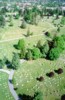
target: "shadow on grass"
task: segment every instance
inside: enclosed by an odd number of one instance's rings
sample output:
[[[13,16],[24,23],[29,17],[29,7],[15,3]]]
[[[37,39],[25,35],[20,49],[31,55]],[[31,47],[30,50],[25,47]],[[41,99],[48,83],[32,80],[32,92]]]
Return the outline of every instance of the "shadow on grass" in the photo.
[[[7,68],[12,69],[12,65],[10,61],[7,59],[5,63],[7,67]]]
[[[12,46],[16,49],[18,49],[18,45],[17,46],[16,44]]]
[[[61,96],[61,100],[65,100],[65,94]]]
[[[19,95],[20,100],[33,100],[34,97],[32,97],[28,95],[22,94],[24,95],[19,94],[18,97]]]

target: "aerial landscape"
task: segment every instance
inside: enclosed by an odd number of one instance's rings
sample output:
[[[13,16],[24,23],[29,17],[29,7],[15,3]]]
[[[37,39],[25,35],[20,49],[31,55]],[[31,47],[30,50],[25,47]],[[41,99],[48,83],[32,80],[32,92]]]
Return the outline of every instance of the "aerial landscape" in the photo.
[[[65,0],[0,0],[0,100],[65,100]]]

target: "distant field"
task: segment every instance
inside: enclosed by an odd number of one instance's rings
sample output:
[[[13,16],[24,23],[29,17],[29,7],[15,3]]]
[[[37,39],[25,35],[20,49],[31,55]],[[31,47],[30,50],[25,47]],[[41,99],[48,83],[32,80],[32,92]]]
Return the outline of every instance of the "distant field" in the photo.
[[[21,19],[16,19],[18,20],[13,19],[13,25],[14,26],[10,27],[8,21],[6,25],[3,29],[0,29],[0,36],[1,40],[7,39],[11,39],[16,38],[23,37],[24,34],[26,34],[28,29],[30,29],[30,32],[33,32],[33,35],[38,34],[42,34],[44,30],[45,31],[49,30],[51,33],[52,30],[56,30],[56,29],[52,23],[51,22],[53,18],[52,16],[50,19],[44,18],[44,19],[39,21],[38,25],[33,25],[27,24],[27,25],[26,29],[21,29],[20,26],[22,22]]]
[[[8,86],[8,75],[2,72],[0,72],[0,100],[14,100],[14,99],[11,94]]]
[[[60,100],[61,97],[64,93],[65,95],[65,68],[64,66],[65,64],[63,60],[62,61],[59,59],[56,61],[51,61],[43,59],[37,59],[39,60],[25,62],[22,66],[21,64],[21,67],[15,72],[14,77],[14,86],[18,88],[17,91],[18,95],[20,92],[21,94],[34,95],[34,92],[38,91],[42,91],[43,93],[44,100]],[[50,77],[46,76],[46,73],[50,73],[48,72],[56,70],[59,68],[63,68],[63,72],[64,71],[61,75],[58,75],[56,72],[53,78],[48,78]],[[42,82],[37,81],[36,78],[39,77],[42,76],[44,77],[44,81]]]

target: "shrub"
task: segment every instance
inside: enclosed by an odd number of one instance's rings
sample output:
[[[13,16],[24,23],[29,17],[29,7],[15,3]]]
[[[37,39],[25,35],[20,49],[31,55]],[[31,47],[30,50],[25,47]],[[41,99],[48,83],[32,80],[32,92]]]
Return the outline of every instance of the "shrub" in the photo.
[[[44,43],[46,44],[42,46],[41,49],[42,57],[44,57],[44,59],[47,55],[49,50],[49,44],[48,43]]]
[[[41,53],[39,49],[35,47],[35,48],[32,49],[33,60],[34,59],[36,59],[41,57]]]
[[[43,100],[43,93],[41,92],[36,92],[34,96],[34,99],[32,100]]]
[[[10,22],[9,26],[13,26],[13,22]]]
[[[28,60],[32,60],[32,56],[33,58],[31,50],[29,49],[27,53],[26,54],[26,59]]]
[[[23,59],[25,58],[26,50],[25,46],[23,49],[22,47],[20,54],[20,58]]]
[[[26,34],[27,37],[31,35],[29,34],[31,34],[29,28],[27,31],[27,36]]]
[[[40,50],[43,45],[44,45],[44,41],[42,39],[38,41],[37,46]]]
[[[12,61],[12,65],[13,69],[17,69],[20,65],[19,55],[15,53],[14,54]]]
[[[54,60],[58,58],[60,56],[60,52],[59,48],[52,48],[49,53],[49,58],[50,60]]]
[[[25,48],[25,43],[24,39],[22,39],[18,41],[18,46],[17,46],[20,51],[22,49]]]
[[[53,41],[54,41],[54,47],[56,47],[60,49],[61,49],[61,51],[65,49],[65,42],[62,36],[56,36]]]
[[[26,24],[25,20],[23,20],[21,26],[20,27],[24,29],[26,28]]]
[[[38,77],[40,78],[35,78],[39,81],[42,82],[44,80],[43,76]]]
[[[5,21],[6,23],[4,16],[0,15],[0,27],[4,27],[5,25]]]
[[[59,22],[63,25],[65,25],[65,17],[62,17],[61,22]]]
[[[59,70],[53,70],[58,74],[59,74],[63,73],[63,69],[61,68],[57,69]]]
[[[49,37],[50,37],[50,33],[49,32],[45,32],[45,35]]]
[[[15,17],[15,19],[19,19],[19,14],[16,14]]]
[[[51,72],[46,74],[48,77],[53,77],[54,76],[54,72]]]
[[[4,61],[0,60],[0,68],[4,67],[3,66],[3,62]]]

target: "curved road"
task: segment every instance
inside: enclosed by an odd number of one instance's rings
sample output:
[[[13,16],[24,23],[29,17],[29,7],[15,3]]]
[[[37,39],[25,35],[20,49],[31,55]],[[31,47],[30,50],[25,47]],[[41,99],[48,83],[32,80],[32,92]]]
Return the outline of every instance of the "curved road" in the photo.
[[[8,83],[10,91],[12,94],[15,100],[20,100],[15,90],[14,89],[14,85],[13,87],[12,81],[14,73],[14,70],[13,69],[10,71],[2,69],[0,69],[1,72],[4,72],[8,74],[9,76]],[[21,65],[22,63],[26,61],[22,59],[23,60],[20,60]]]
[[[19,100],[19,98],[15,90],[14,91],[14,87],[12,83],[11,82],[12,79],[14,74],[14,70],[8,71],[9,70],[0,69],[0,72],[4,72],[8,74],[9,76],[8,83],[10,91],[12,94],[15,100]]]

